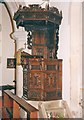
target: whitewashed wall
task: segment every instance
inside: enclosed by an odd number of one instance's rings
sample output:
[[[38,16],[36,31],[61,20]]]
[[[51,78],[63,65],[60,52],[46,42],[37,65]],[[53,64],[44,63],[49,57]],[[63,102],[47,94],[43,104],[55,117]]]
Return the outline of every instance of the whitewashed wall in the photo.
[[[82,7],[80,1],[79,3],[75,2],[76,3],[66,2],[50,2],[50,6],[54,6],[58,8],[60,10],[62,10],[63,14],[63,18],[62,23],[60,27],[60,37],[58,54],[58,58],[62,58],[63,60],[63,84],[62,82],[63,88],[63,99],[67,101],[68,104],[71,109],[72,112],[75,117],[81,117],[81,108],[79,105],[80,100],[82,96],[81,97],[81,92],[80,88],[82,87],[82,36],[82,19],[81,21],[82,15]],[[3,84],[10,83],[12,84],[12,80],[10,80],[14,78],[13,70],[9,69],[6,69],[6,61],[7,57],[9,57],[14,56],[14,44],[12,40],[10,39],[9,34],[11,31],[11,27],[9,19],[6,12],[4,13],[6,14],[2,15],[3,18],[6,17],[6,19],[3,19],[3,27],[2,34],[3,36],[2,41],[3,39],[2,46],[2,55],[4,55],[2,58],[3,62],[2,63],[3,66],[2,71],[2,76]],[[35,0],[33,1],[32,2],[30,1],[29,3],[35,3]],[[29,4],[27,3],[26,3],[27,6]],[[42,1],[39,2],[42,3]],[[5,8],[3,11],[4,12]],[[13,49],[11,49],[12,47]],[[9,41],[6,41],[7,40]],[[5,43],[7,44],[4,44]],[[4,49],[5,48],[7,49]],[[18,85],[19,87],[19,84]]]
[[[7,66],[7,58],[13,58],[14,56],[14,41],[10,38],[10,34],[12,31],[12,29],[10,19],[6,9],[3,4],[0,4],[0,14],[1,12],[0,17],[0,23],[2,27],[2,29],[0,33],[0,62],[1,60],[0,67],[0,85],[5,85],[9,84],[11,85],[13,84],[14,76],[14,69],[8,69]]]
[[[70,77],[71,81],[71,97],[70,101],[72,110],[74,111],[75,108],[75,114],[78,118],[80,113],[81,115],[81,107],[79,105],[80,100],[82,96],[81,97],[82,79],[82,3],[79,3],[75,2],[77,3],[72,3],[71,6],[71,26],[70,30],[71,34],[71,39],[70,46],[71,44],[70,51],[70,69],[71,77],[70,75],[71,79]]]
[[[2,84],[2,5],[0,3],[0,11],[1,15],[0,20],[0,87]],[[1,95],[1,90],[0,92],[0,97]]]
[[[82,3],[78,2],[78,3],[76,2],[72,3],[64,2],[62,3],[52,3],[52,5],[56,5],[59,9],[62,9],[63,13],[63,19],[62,23],[60,27],[60,36],[59,53],[59,58],[62,58],[63,60],[63,99],[67,101],[71,109],[74,116],[75,117],[80,117],[82,113],[81,108],[79,105],[80,100],[82,96],[81,97],[82,77]]]
[[[70,102],[70,3],[68,2],[58,2],[54,3],[56,2],[51,2],[51,4],[49,5],[57,7],[59,10],[62,10],[63,17],[62,22],[60,26],[59,33],[59,43],[58,56],[59,60],[60,58],[63,59],[63,67],[62,72],[63,70],[62,79],[63,83],[62,81],[63,90],[62,88],[63,92],[63,99],[68,101],[69,104]],[[67,90],[67,95],[66,93]]]
[[[82,77],[81,71],[82,67],[82,36],[81,38],[82,30],[81,32],[82,26],[82,20],[81,22],[82,14],[82,7],[80,1],[79,3],[75,2],[76,3],[66,2],[50,2],[50,6],[52,6],[56,7],[63,12],[63,17],[62,22],[60,28],[59,39],[59,43],[58,58],[64,59],[63,60],[63,74],[62,78],[63,84],[62,82],[63,88],[63,100],[66,100],[72,112],[74,117],[81,117],[82,112],[80,107],[79,104],[81,97],[81,93],[80,89],[82,86],[81,87]],[[31,2],[29,2],[29,4],[33,3],[33,1]],[[28,5],[28,3],[25,4]],[[34,2],[35,4],[35,1]],[[41,1],[40,2],[41,4]]]
[[[84,0],[82,3],[82,90],[81,88],[82,94],[82,99],[84,103]],[[83,115],[82,115],[84,119],[84,109],[83,107],[83,112],[82,110]],[[83,105],[84,105],[84,104],[83,103]]]

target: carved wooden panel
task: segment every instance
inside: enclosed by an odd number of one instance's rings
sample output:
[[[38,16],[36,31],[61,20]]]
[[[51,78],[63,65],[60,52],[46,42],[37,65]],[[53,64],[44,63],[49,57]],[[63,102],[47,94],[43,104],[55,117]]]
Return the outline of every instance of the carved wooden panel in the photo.
[[[27,69],[24,69],[23,74],[24,81],[23,82],[23,86],[26,90],[28,87],[28,73]]]
[[[44,98],[44,94],[42,90],[40,89],[30,89],[28,97],[28,99],[33,100],[44,100],[45,96]]]
[[[47,65],[47,70],[56,70],[56,65]]]
[[[31,70],[40,70],[40,65],[31,65]]]
[[[45,85],[45,89],[54,89],[55,88],[56,90],[57,82],[57,76],[56,72],[52,73],[54,72],[46,72],[45,75],[45,79],[44,83]]]
[[[42,71],[38,71],[34,70],[35,71],[30,71],[29,76],[29,89],[33,88],[31,89],[35,88],[36,90],[37,88],[44,89],[43,87],[44,85],[43,84],[44,80],[43,82],[44,77],[44,73]]]
[[[26,99],[28,99],[28,89],[23,88],[23,97]]]
[[[32,70],[44,70],[44,62],[42,58],[36,58],[38,59],[35,58],[33,59],[29,59],[29,69]]]
[[[46,41],[45,38],[46,40],[45,35],[45,31],[43,30],[39,31],[41,30],[38,30],[34,32],[33,37],[33,44],[36,45],[45,45],[46,43]]]
[[[62,60],[55,60],[49,59],[49,60],[41,58],[29,58],[29,69],[24,69],[23,75],[24,79],[23,84],[23,97],[24,95],[27,99],[36,100],[51,100],[62,99]]]
[[[46,100],[55,99],[56,99],[56,91],[50,91],[46,92]]]
[[[62,12],[60,11],[56,8],[47,6],[46,8],[42,8],[41,6],[35,5],[29,5],[28,7],[24,6],[19,6],[19,8],[15,14],[14,15],[14,19],[16,22],[17,28],[20,26],[24,27],[26,32],[28,32],[27,41],[28,49],[32,49],[32,55],[23,55],[21,63],[23,69],[27,69],[27,73],[25,70],[23,73],[24,74],[23,77],[24,80],[23,85],[23,95],[26,95],[27,94],[28,99],[35,100],[46,100],[61,99],[62,95],[62,60],[58,59],[57,55],[59,39],[59,25],[61,24],[62,16]]]
[[[47,47],[43,46],[35,46],[33,47],[32,48],[32,54],[40,56],[43,56],[43,58],[47,58]]]

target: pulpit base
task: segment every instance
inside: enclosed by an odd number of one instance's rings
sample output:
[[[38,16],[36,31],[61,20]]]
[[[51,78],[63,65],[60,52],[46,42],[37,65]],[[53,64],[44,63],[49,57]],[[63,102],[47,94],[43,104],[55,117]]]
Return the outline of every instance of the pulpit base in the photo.
[[[42,118],[73,118],[73,117],[68,106],[67,102],[63,100],[55,100],[55,101],[41,102],[39,104],[39,109],[38,107],[39,111],[39,117]]]

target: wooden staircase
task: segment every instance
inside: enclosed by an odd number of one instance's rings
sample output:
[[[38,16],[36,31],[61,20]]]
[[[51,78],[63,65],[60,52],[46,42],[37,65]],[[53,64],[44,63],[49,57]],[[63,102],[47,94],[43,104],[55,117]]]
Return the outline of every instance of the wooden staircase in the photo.
[[[22,108],[27,114],[27,119],[30,120],[31,118],[35,118],[35,120],[39,119],[38,118],[38,110],[34,107],[28,103],[23,99],[17,96],[10,91],[8,90],[4,91],[3,90],[3,95],[2,110],[2,118],[5,119],[5,118],[10,119],[8,120],[15,118],[13,119],[17,118],[15,119],[21,119],[20,112],[20,108]]]

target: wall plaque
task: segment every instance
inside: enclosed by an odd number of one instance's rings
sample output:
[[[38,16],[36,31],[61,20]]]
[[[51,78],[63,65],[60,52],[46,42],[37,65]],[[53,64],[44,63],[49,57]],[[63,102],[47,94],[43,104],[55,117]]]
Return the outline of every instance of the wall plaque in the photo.
[[[7,68],[16,68],[16,58],[7,58]]]

